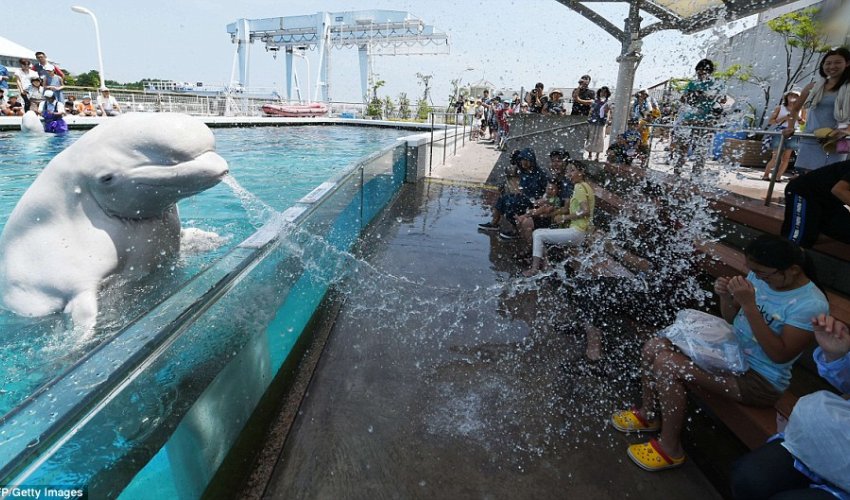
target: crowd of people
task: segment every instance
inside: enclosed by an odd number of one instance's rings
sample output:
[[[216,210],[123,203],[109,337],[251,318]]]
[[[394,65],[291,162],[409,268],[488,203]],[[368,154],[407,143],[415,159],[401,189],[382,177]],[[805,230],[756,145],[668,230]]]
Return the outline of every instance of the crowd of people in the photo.
[[[703,367],[667,338],[655,337],[643,344],[640,359],[642,396],[639,404],[611,415],[611,425],[623,432],[658,433],[658,437],[628,447],[627,456],[647,472],[675,468],[686,462],[681,436],[686,417],[688,387],[694,387],[745,405],[773,407],[790,384],[793,365],[812,343],[818,346],[813,355],[820,374],[839,391],[850,392],[850,332],[847,325],[831,316],[829,301],[819,285],[809,248],[821,232],[850,244],[850,164],[846,153],[850,140],[850,50],[839,48],[826,52],[819,63],[820,78],[799,92],[788,92],[769,123],[788,137],[795,135],[798,123],[807,119],[807,130],[820,130],[819,139],[801,138],[797,151],[800,175],[787,184],[786,217],[780,234],[757,237],[745,247],[747,275],[718,277],[713,286],[719,310],[746,368],[737,372],[714,371]],[[850,443],[850,402],[826,390],[800,398],[783,435],[738,460],[733,471],[732,490],[736,498],[850,498],[850,457],[844,452]],[[568,152],[557,148],[549,153],[548,172],[542,168],[532,147],[512,152],[504,188],[492,209],[492,219],[479,225],[479,230],[497,232],[501,240],[518,240],[532,259],[524,276],[536,276],[546,265],[546,246],[576,248],[592,240],[595,200],[594,187],[585,180],[583,163],[572,161]],[[680,171],[689,153],[695,154],[694,173],[701,171],[710,128],[723,106],[724,92],[712,78],[714,64],[705,59],[696,66],[697,78],[685,86],[671,148],[677,155],[675,171]],[[609,160],[623,164],[634,158],[648,134],[645,126],[660,115],[660,110],[642,90],[635,95],[627,132],[609,150]],[[607,124],[610,91],[603,87],[594,92],[580,85],[573,96],[573,111],[587,115],[591,130],[586,152],[600,155],[595,129]],[[563,96],[553,91],[547,98],[540,83],[518,106],[521,111],[546,113],[547,103]],[[586,317],[587,357],[593,361],[601,357],[599,338],[603,332]],[[587,287],[595,279],[576,275],[575,282]],[[650,262],[641,270],[651,273],[664,262]],[[783,154],[772,161],[787,164],[788,158]],[[664,223],[675,228],[675,215]],[[590,302],[605,303],[601,296]]]
[[[90,93],[85,93],[78,102],[76,94],[65,95],[65,74],[56,64],[49,62],[45,53],[40,51],[35,53],[35,61],[25,58],[19,58],[19,67],[11,70],[0,64],[0,116],[23,116],[26,112],[31,111],[43,119],[45,132],[60,133],[67,131],[67,125],[64,121],[64,117],[73,115],[89,117],[104,116],[115,116],[121,113],[121,108],[116,99],[110,95],[109,89],[103,88],[94,100]]]

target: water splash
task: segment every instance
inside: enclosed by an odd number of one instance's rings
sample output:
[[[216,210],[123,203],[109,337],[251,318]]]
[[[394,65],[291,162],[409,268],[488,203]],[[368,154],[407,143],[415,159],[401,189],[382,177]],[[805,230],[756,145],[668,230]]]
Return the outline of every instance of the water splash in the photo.
[[[251,225],[255,228],[259,228],[271,220],[274,216],[280,214],[276,210],[249,191],[240,185],[232,175],[228,174],[223,177],[222,182],[230,188],[239,200],[245,210]]]

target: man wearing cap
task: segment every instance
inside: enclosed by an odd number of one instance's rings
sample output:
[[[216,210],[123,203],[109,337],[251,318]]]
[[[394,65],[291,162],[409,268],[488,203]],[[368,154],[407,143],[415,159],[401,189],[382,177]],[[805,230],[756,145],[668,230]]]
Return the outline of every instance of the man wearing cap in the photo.
[[[589,87],[592,78],[588,75],[583,75],[578,82],[578,87],[572,91],[572,104],[571,115],[589,116],[591,106],[595,96],[594,92]]]
[[[106,88],[102,89],[102,93],[97,100],[98,114],[105,117],[108,116],[116,116],[121,114],[121,110],[116,99],[110,95],[110,90]]]
[[[63,118],[65,111],[64,104],[58,100],[52,90],[44,90],[44,101],[40,103],[38,112],[44,119],[44,127],[46,132],[57,134],[62,134],[67,132],[68,128]]]

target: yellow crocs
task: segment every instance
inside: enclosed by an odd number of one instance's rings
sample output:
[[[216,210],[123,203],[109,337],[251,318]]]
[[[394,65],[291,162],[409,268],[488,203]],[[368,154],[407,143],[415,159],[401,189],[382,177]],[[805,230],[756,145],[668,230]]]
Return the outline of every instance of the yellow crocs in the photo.
[[[647,471],[654,472],[673,468],[681,466],[685,461],[685,456],[675,459],[669,456],[661,447],[657,440],[653,439],[646,443],[630,445],[627,451],[629,458],[638,466]]]
[[[660,430],[660,422],[656,421],[650,422],[644,419],[640,414],[637,409],[633,407],[629,410],[625,410],[614,413],[611,417],[611,422],[616,430],[627,433],[634,432],[654,432]]]

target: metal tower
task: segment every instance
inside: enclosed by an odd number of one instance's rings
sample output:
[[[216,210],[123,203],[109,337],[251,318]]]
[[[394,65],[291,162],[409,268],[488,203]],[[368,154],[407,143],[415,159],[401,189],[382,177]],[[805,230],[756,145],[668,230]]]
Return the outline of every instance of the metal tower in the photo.
[[[310,50],[319,53],[315,82],[315,90],[311,96],[308,88],[308,100],[329,101],[330,48],[358,48],[360,61],[361,92],[365,102],[367,98],[372,56],[395,55],[448,54],[450,49],[448,36],[407,12],[387,10],[365,10],[341,12],[321,12],[311,15],[281,17],[249,20],[241,19],[226,26],[232,42],[237,44],[239,84],[248,88],[250,45],[256,41],[263,43],[267,51],[285,50],[286,86],[286,98],[292,100],[293,53]]]

